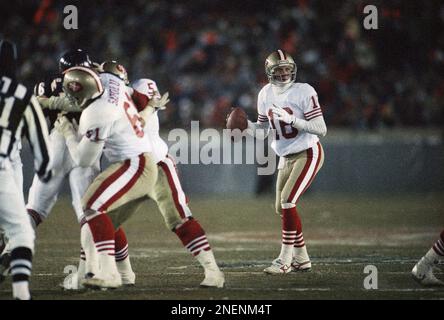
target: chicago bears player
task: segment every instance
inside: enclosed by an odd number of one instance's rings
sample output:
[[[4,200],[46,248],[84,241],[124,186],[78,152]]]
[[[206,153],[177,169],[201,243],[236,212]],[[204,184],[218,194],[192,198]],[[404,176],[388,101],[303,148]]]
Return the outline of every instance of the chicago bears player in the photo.
[[[257,122],[248,121],[248,129],[253,135],[256,129],[273,129],[273,138],[271,146],[280,159],[278,167],[278,174],[276,188],[276,211],[282,218],[282,236],[281,251],[279,255],[264,272],[271,274],[284,274],[294,271],[311,271],[311,263],[303,237],[301,220],[296,207],[298,200],[310,185],[323,164],[324,160],[324,152],[319,140],[319,136],[325,136],[327,131],[316,91],[308,83],[295,83],[297,67],[292,57],[280,49],[270,54],[265,61],[265,70],[269,83],[259,92],[257,105],[258,115]]]

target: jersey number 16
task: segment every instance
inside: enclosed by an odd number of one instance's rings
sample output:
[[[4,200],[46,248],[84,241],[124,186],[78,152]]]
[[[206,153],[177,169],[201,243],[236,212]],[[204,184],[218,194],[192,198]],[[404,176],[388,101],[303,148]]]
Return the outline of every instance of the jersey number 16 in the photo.
[[[282,121],[278,121],[274,119],[273,114],[270,109],[269,114],[270,119],[271,117],[271,124],[273,129],[275,129],[276,135],[276,140],[280,140],[281,136],[287,139],[295,138],[298,134],[298,130],[289,124],[286,123]],[[293,112],[290,108],[286,107],[282,108],[288,112],[288,113],[293,114]]]

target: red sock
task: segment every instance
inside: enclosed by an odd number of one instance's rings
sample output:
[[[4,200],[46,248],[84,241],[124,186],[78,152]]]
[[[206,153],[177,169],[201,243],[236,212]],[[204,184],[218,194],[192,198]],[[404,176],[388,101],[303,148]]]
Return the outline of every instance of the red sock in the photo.
[[[127,240],[126,235],[122,227],[119,227],[115,233],[115,258],[116,262],[124,260],[128,255],[128,244]]]
[[[109,255],[114,255],[115,249],[115,244],[114,237],[115,231],[110,217],[106,214],[103,213],[89,220],[88,221],[95,244],[96,247],[99,253],[105,252]]]
[[[187,249],[189,251],[195,256],[199,254],[201,250],[207,251],[211,249],[207,239],[204,231],[197,220],[193,219],[188,219],[184,224],[179,227],[174,231],[179,238]]]
[[[287,209],[282,209],[282,243],[286,245],[294,245],[296,238],[297,231],[298,217],[296,210],[296,208],[291,208]]]

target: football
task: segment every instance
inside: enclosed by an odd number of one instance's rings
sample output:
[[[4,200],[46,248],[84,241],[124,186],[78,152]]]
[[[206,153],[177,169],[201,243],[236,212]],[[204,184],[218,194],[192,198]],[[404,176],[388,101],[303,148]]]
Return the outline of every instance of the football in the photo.
[[[226,124],[227,128],[232,130],[235,129],[240,129],[241,131],[245,130],[248,126],[247,117],[247,115],[243,109],[238,107],[234,107],[236,108],[233,108],[229,115],[228,115]]]

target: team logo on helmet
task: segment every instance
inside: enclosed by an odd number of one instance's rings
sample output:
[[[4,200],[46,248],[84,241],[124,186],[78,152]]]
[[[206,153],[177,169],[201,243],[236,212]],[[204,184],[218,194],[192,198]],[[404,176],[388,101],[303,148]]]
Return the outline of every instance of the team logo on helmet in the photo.
[[[125,68],[120,64],[118,64],[116,67],[118,71],[123,72],[121,73],[126,72]]]
[[[82,90],[83,89],[82,85],[78,82],[74,81],[68,83],[68,89],[73,92],[76,93]]]

